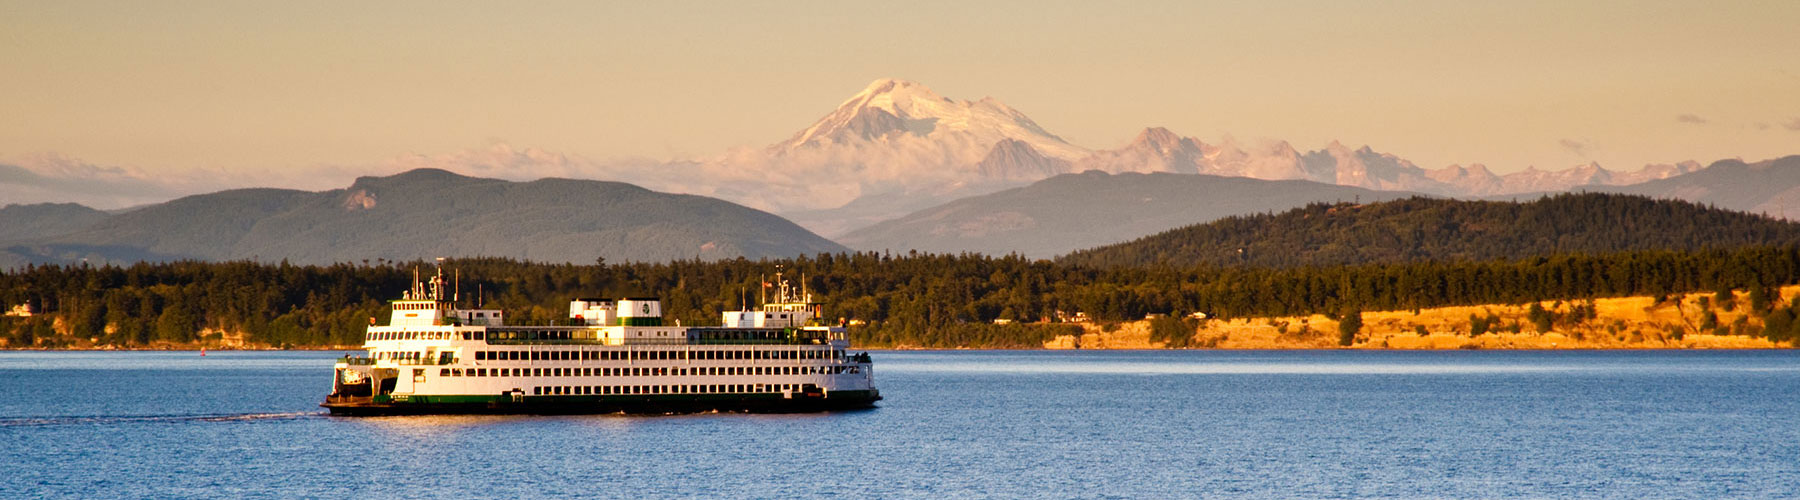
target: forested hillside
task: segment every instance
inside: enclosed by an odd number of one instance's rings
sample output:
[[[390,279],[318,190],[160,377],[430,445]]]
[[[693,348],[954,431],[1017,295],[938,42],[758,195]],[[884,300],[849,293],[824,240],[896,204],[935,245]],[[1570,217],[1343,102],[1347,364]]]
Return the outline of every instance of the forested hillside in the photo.
[[[567,301],[573,297],[647,295],[663,297],[665,316],[689,325],[717,324],[720,311],[737,307],[741,296],[755,302],[761,283],[781,267],[796,286],[803,285],[827,302],[826,316],[853,324],[852,339],[864,346],[981,347],[1037,347],[1052,336],[1070,332],[1058,317],[1079,312],[1102,321],[1137,319],[1153,313],[1205,312],[1216,318],[1411,309],[1424,307],[1758,288],[1800,282],[1800,245],[1694,251],[1655,250],[1464,262],[1439,261],[1294,268],[1220,267],[1099,268],[1012,257],[929,255],[839,254],[775,261],[688,261],[592,265],[536,264],[504,259],[452,260],[445,267],[457,277],[465,303],[483,297],[487,306],[506,308],[517,323],[563,320]],[[127,267],[41,266],[0,273],[0,305],[30,304],[43,314],[27,318],[0,317],[6,347],[141,346],[160,342],[193,343],[199,331],[242,333],[261,345],[356,345],[371,316],[385,318],[383,304],[406,288],[416,263],[316,266],[275,264],[175,262],[139,264]],[[997,318],[1019,322],[995,325]]]
[[[448,255],[509,257],[544,262],[591,262],[603,256],[617,260],[663,261],[681,258],[789,257],[845,249],[775,215],[714,198],[656,192],[625,183],[551,178],[525,182],[468,177],[441,170],[420,169],[385,177],[362,177],[346,189],[317,192],[277,189],[238,189],[182,198],[107,217],[72,233],[0,244],[0,267],[15,267],[24,263],[115,262],[191,260],[248,260],[324,264],[382,258],[400,260]]]
[[[108,214],[102,211],[72,203],[44,203],[26,205],[10,204],[0,208],[0,242],[16,241],[65,234],[79,230],[106,218]]]
[[[1680,201],[1656,200],[1635,195],[1597,194],[1557,194],[1525,202],[1467,201],[1419,197],[1367,204],[1314,204],[1281,213],[1234,217],[1164,232],[1125,243],[1074,252],[1059,259],[1066,264],[1103,267],[1156,265],[1182,267],[1201,265],[1294,267],[1430,261],[1464,262],[1568,254],[1658,249],[1686,250],[1800,243],[1800,224]]]
[[[1127,241],[1168,230],[1232,216],[1291,209],[1308,203],[1393,200],[1417,195],[1297,180],[1280,181],[1192,174],[1136,173],[1109,174],[1090,171],[1061,175],[1015,189],[961,199],[852,231],[836,240],[854,249],[950,253],[973,252],[995,255],[1018,253],[1037,258],[1048,258],[1081,249]]]

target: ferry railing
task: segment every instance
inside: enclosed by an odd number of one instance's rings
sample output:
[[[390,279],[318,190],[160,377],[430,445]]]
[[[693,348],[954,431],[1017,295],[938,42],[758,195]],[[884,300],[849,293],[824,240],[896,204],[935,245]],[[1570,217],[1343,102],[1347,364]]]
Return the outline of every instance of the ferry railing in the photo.
[[[462,358],[452,358],[447,360],[436,358],[430,359],[398,359],[392,360],[394,364],[405,366],[425,366],[448,365],[457,364]],[[338,362],[350,365],[376,365],[378,360],[373,358],[339,358]]]
[[[611,346],[626,345],[822,345],[829,342],[825,339],[717,339],[659,338],[631,339],[582,339],[550,340],[534,339],[530,340],[516,339],[496,339],[490,338],[485,341],[490,345],[607,345]]]

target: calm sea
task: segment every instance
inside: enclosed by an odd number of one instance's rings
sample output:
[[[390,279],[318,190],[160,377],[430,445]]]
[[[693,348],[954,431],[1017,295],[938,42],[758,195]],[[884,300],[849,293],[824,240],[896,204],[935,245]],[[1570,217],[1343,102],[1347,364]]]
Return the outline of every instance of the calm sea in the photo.
[[[118,352],[0,352],[0,498],[527,498],[531,497],[768,498],[821,497],[876,498],[1183,498],[1187,497],[1750,498],[1800,497],[1800,351],[1717,352],[876,352],[877,382],[887,400],[874,411],[800,415],[327,417],[315,405],[329,389],[332,352]]]

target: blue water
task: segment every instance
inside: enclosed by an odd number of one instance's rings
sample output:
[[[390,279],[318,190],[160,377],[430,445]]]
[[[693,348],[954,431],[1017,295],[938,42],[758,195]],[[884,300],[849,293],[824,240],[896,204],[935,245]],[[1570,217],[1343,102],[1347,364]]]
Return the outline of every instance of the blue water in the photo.
[[[1264,498],[1441,497],[1800,498],[1800,352],[1248,352],[1152,351],[1144,352],[875,352],[877,382],[887,400],[874,411],[802,415],[328,417],[315,406],[329,387],[331,352],[124,353],[0,352],[0,498],[497,498],[593,496],[775,498],[845,496],[856,498],[1076,497],[1089,498],[1245,497]]]

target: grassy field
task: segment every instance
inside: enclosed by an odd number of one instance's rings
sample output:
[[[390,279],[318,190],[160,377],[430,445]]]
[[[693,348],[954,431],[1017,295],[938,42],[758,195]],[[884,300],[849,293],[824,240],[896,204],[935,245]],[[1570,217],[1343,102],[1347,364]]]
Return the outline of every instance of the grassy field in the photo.
[[[1758,314],[1750,314],[1747,294],[1738,290],[1726,305],[1713,292],[1662,297],[1630,297],[1538,302],[1543,311],[1534,319],[1530,303],[1448,307],[1398,311],[1370,311],[1362,313],[1363,325],[1348,348],[1379,349],[1757,349],[1795,347],[1787,343],[1774,343],[1761,336],[1762,322]],[[1185,347],[1228,349],[1310,349],[1341,348],[1339,322],[1322,315],[1298,317],[1269,317],[1190,321],[1194,336],[1181,344]],[[1155,340],[1151,320],[1107,324],[1086,323],[1082,335],[1062,335],[1044,344],[1047,349],[1155,349],[1171,347],[1172,342]],[[1800,285],[1781,288],[1779,304],[1800,296]],[[1541,320],[1553,316],[1545,330]]]

